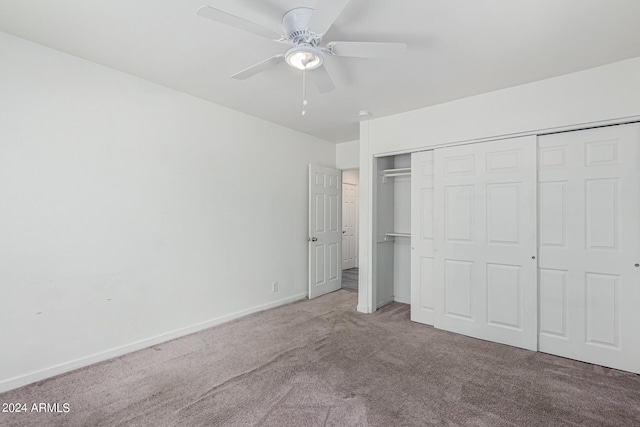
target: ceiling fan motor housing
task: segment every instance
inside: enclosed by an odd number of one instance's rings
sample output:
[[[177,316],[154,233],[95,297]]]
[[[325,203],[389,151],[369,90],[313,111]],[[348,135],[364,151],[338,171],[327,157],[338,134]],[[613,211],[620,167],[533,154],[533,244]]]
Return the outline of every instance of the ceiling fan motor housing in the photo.
[[[282,17],[282,24],[288,43],[293,45],[306,44],[316,46],[320,43],[321,37],[309,30],[308,27],[309,22],[314,10],[310,8],[300,7],[289,11]]]

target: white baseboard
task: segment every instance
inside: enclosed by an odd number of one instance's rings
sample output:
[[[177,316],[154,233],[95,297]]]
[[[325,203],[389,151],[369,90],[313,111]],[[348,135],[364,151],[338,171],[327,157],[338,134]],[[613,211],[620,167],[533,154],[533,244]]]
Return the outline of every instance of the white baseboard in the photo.
[[[396,296],[395,295],[393,300],[396,302],[407,304],[411,304],[410,298],[405,298]]]
[[[358,312],[367,314],[371,313],[367,306],[363,305],[357,305],[357,310]]]
[[[391,298],[384,300],[377,304],[376,309],[381,308],[381,307],[390,303],[394,301],[394,299],[392,296]]]
[[[142,340],[60,364],[24,375],[0,381],[0,393],[4,392],[74,370],[129,353],[210,328],[253,313],[273,308],[307,298],[308,293],[296,295],[213,319]]]

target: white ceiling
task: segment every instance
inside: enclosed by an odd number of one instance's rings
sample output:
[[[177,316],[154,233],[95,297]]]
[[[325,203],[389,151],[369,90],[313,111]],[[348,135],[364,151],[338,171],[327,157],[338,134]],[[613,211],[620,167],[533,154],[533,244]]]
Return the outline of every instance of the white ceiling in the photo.
[[[329,57],[325,63],[336,87],[335,91],[321,96],[313,86],[309,86],[307,116],[301,117],[302,74],[283,64],[244,81],[229,79],[230,75],[262,60],[286,50],[285,46],[195,15],[199,6],[207,4],[281,32],[279,24],[283,13],[297,6],[315,7],[317,0],[0,0],[0,30],[308,134],[335,142],[358,140],[358,110],[370,110],[373,117],[380,117],[640,56],[640,0],[351,0],[323,40],[405,42],[408,46],[407,54],[398,59],[389,60]]]

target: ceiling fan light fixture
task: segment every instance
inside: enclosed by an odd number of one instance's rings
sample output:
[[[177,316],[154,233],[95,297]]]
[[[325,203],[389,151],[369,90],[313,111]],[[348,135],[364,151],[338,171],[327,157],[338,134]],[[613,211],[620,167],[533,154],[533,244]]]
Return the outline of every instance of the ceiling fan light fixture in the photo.
[[[322,51],[318,48],[311,45],[300,45],[288,50],[285,56],[286,61],[290,66],[299,70],[309,70],[314,69],[322,65],[324,58]]]

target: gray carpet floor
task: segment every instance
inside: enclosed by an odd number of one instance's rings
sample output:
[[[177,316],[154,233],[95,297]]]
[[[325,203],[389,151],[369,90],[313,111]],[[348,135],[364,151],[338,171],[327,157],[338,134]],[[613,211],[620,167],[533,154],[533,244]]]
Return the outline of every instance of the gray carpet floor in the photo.
[[[226,324],[2,394],[0,402],[27,402],[70,403],[70,413],[0,413],[1,426],[415,426],[435,425],[446,426],[640,426],[640,376],[570,360],[461,336],[409,321],[409,306],[393,302],[370,316],[355,312],[357,294],[342,290],[311,301],[302,301],[245,317]]]

